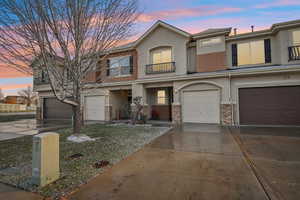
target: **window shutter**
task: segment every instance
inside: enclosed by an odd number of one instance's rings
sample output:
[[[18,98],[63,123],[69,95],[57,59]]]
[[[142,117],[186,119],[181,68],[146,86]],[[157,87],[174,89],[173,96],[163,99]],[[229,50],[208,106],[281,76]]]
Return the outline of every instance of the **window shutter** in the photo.
[[[108,58],[106,61],[107,66],[106,64],[106,75],[109,76],[110,76],[110,61]]]
[[[231,46],[232,52],[232,66],[237,66],[238,65],[237,54],[237,44],[232,44],[232,48]]]
[[[133,56],[131,56],[129,57],[130,61],[129,59],[130,63],[130,74],[133,74]]]
[[[269,39],[265,39],[264,41],[265,55],[265,63],[270,63],[272,62],[271,57],[271,40]]]

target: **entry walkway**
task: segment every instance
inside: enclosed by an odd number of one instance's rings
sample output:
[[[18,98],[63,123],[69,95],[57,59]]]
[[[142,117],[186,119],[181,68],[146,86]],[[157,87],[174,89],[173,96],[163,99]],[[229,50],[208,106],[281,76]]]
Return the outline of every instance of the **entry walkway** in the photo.
[[[199,200],[224,199],[263,200],[268,199],[264,191],[249,167],[246,162],[237,144],[230,133],[227,128],[221,128],[217,126],[209,125],[185,125],[184,127],[175,129],[157,139],[147,146],[114,166],[103,174],[95,178],[86,185],[82,186],[79,190],[71,195],[70,199],[76,199],[94,200],[99,199],[112,200],[116,200],[120,199],[125,200],[139,199],[148,200]]]

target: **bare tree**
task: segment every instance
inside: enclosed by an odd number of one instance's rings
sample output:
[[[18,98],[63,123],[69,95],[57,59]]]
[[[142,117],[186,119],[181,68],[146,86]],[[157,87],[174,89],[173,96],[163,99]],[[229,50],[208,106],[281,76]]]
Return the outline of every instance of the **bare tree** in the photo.
[[[31,105],[34,101],[36,97],[36,93],[32,90],[31,86],[26,87],[28,88],[22,90],[17,93],[25,99],[25,104],[26,102],[27,106],[31,106]]]
[[[79,134],[82,124],[81,92],[85,86],[85,79],[90,72],[95,69],[101,55],[109,52],[107,50],[117,45],[123,40],[131,36],[134,23],[138,16],[138,9],[137,0],[1,0],[0,5],[0,61],[10,65],[23,72],[32,73],[29,67],[33,61],[39,60],[35,64],[36,68],[44,70],[49,78],[50,85],[55,96],[58,100],[73,107],[73,114],[74,122],[73,128],[74,134]]]
[[[137,121],[144,123],[146,123],[146,117],[143,113],[142,110],[143,112],[143,106],[141,102],[142,102],[142,97],[138,96],[138,97],[133,98],[133,103],[134,105],[132,109],[131,116],[132,114],[131,119],[131,123],[136,125]]]
[[[1,88],[0,89],[0,102],[4,99],[4,95]]]

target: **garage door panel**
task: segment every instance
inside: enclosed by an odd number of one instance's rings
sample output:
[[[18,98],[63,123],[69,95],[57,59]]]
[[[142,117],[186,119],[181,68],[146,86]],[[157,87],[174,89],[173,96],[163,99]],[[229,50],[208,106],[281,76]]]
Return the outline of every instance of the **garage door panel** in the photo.
[[[73,107],[69,105],[61,102],[55,98],[45,98],[44,101],[44,105],[43,109],[44,119],[47,120],[53,120],[66,119],[70,120],[71,119],[73,114],[72,108]]]
[[[183,122],[198,123],[219,123],[219,107],[220,103],[219,96],[219,91],[190,91],[188,92],[183,92]]]
[[[89,97],[85,97],[85,116],[86,120],[98,120],[102,121],[105,120],[105,97],[103,96],[87,96]]]
[[[289,86],[285,87],[275,87],[253,88],[243,88],[239,89],[239,106],[240,124],[245,125],[300,125],[300,86]]]

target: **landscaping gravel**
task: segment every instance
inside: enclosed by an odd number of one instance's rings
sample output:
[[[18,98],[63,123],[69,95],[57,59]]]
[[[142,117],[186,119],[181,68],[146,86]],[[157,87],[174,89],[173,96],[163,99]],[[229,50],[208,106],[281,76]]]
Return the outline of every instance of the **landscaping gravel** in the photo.
[[[95,168],[95,164],[107,160],[110,166],[118,162],[139,149],[157,137],[165,133],[170,128],[164,127],[136,126],[121,124],[115,125],[93,124],[83,128],[81,134],[85,134],[96,140],[82,143],[74,143],[66,140],[72,134],[71,129],[65,129],[58,131],[60,135],[60,179],[53,183],[43,188],[39,188],[30,184],[31,172],[32,146],[32,135],[0,142],[0,182],[10,184],[24,189],[30,191],[36,192],[46,197],[56,197],[61,196],[71,191],[80,185],[85,183],[93,177],[105,170],[105,168]],[[82,155],[75,158],[70,157],[75,154]]]

